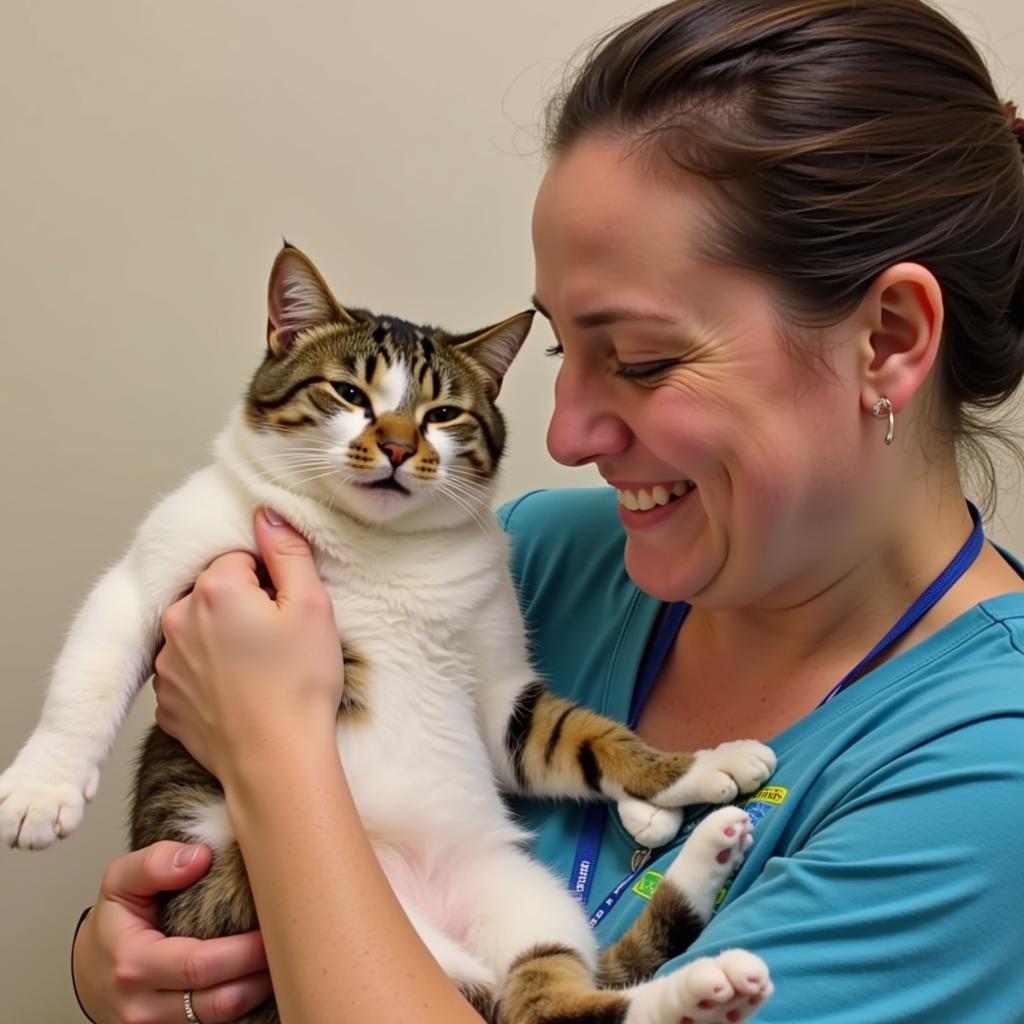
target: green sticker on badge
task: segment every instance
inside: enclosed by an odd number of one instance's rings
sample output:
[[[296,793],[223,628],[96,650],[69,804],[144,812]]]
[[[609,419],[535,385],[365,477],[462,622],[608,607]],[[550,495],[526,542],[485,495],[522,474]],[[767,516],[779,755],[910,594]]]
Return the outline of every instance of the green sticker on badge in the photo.
[[[647,871],[642,875],[632,887],[632,891],[636,894],[645,899],[650,900],[661,881],[663,877],[661,873],[654,871]]]

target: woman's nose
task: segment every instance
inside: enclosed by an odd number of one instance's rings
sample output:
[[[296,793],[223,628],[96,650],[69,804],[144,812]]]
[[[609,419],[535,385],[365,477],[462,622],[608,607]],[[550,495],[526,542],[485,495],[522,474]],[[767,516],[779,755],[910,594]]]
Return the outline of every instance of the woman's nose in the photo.
[[[556,380],[554,409],[547,432],[547,447],[552,457],[561,464],[568,466],[580,466],[623,451],[629,444],[630,433],[626,425],[606,400],[602,399],[600,383],[586,381],[572,373],[563,365]]]

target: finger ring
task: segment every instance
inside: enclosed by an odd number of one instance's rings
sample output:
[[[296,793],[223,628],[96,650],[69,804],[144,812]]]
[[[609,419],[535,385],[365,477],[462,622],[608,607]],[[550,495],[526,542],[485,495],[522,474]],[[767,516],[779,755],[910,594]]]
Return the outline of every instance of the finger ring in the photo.
[[[201,1024],[194,1011],[192,1003],[193,990],[189,990],[184,992],[183,996],[185,1016],[188,1024]]]

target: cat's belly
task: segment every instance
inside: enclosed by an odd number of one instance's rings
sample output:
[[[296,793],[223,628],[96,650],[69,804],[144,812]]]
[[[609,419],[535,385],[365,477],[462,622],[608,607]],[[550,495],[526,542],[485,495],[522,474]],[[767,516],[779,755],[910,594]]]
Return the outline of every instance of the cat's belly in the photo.
[[[356,726],[339,726],[339,749],[349,786],[365,827],[373,838],[405,848],[427,843],[434,848],[456,848],[483,835],[490,841],[517,842],[524,834],[516,828],[500,796],[492,765],[470,715],[450,716],[438,730],[422,722],[406,727],[406,735],[398,742],[390,735],[361,730]]]

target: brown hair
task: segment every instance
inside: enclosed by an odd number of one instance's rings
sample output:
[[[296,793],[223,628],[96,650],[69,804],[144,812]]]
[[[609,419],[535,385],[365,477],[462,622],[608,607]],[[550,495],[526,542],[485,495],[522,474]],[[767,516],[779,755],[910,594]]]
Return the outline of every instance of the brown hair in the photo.
[[[1000,102],[980,54],[952,21],[920,0],[676,0],[643,15],[599,40],[548,111],[548,149],[557,155],[587,133],[605,132],[660,149],[682,169],[718,182],[717,227],[708,255],[776,280],[795,320],[809,325],[834,322],[851,312],[880,271],[899,261],[919,262],[933,272],[943,291],[946,319],[938,374],[953,438],[981,459],[991,498],[996,476],[991,458],[977,442],[986,436],[1020,447],[986,421],[982,411],[1004,403],[1024,376],[1024,163],[1011,105]]]

